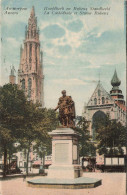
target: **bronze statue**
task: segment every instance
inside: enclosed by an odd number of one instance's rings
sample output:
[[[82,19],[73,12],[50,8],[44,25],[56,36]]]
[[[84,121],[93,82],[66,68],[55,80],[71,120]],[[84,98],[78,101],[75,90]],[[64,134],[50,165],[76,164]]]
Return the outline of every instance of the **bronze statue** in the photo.
[[[57,110],[59,107],[59,117],[60,123],[61,123],[63,127],[69,127],[74,128],[75,124],[74,125],[75,113],[75,107],[74,102],[71,97],[72,96],[66,96],[66,91],[64,90],[61,92],[63,96],[59,98],[58,106],[54,109]]]

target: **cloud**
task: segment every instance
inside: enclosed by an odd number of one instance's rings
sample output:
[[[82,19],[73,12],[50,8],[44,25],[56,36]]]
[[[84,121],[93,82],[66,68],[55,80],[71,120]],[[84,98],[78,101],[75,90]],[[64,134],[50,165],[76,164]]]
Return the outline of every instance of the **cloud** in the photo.
[[[46,45],[48,48],[52,48],[53,46],[53,44],[51,43],[47,43]]]
[[[60,53],[64,54],[68,54],[68,51],[69,53],[72,49],[70,45],[66,45],[62,46],[59,46],[58,49]]]
[[[12,46],[10,47],[19,47],[20,43],[20,42],[16,40],[16,39],[12,37],[8,37],[6,40],[8,41],[6,42]]]
[[[102,33],[98,34],[99,33],[91,33],[86,39],[80,46],[79,48],[78,48],[80,52],[87,53],[104,54],[113,53],[117,53],[121,52],[121,48],[123,51],[124,47],[124,36],[123,31],[119,30],[115,30],[117,31],[106,31]]]
[[[50,25],[44,28],[43,31],[42,31],[45,37],[50,39],[54,39],[63,37],[65,34],[65,30],[58,25],[56,24],[52,24],[54,25]]]
[[[90,69],[96,69],[97,67],[97,69],[101,67],[102,66],[98,65],[94,64],[96,65],[85,66],[86,70],[87,68]]]
[[[96,37],[101,37],[102,33],[100,32],[98,32]]]
[[[67,27],[69,24],[78,23],[78,20],[71,20],[71,23],[69,20],[69,23],[66,21],[60,19],[56,22],[50,22],[49,21],[50,25],[46,24],[48,23],[44,21],[43,25],[42,23],[41,25],[41,29],[40,40],[42,41],[42,45],[44,45],[47,51],[47,47],[49,49],[53,48],[54,52],[56,48],[56,50],[59,51],[58,48],[59,46],[60,51],[66,47],[66,45],[69,45],[69,48],[68,46],[67,51],[71,49],[70,48],[73,50],[78,47],[79,47],[81,43],[82,37],[84,35],[84,31],[82,28],[81,31],[77,30],[76,31],[78,32],[74,32],[67,29],[69,28]],[[79,20],[81,24],[83,25],[81,21]],[[77,28],[75,27],[75,29],[79,29]],[[65,56],[65,53],[64,54]]]
[[[80,20],[76,20],[76,21],[71,22],[67,25],[67,29],[73,32],[78,32],[83,28],[83,24]]]

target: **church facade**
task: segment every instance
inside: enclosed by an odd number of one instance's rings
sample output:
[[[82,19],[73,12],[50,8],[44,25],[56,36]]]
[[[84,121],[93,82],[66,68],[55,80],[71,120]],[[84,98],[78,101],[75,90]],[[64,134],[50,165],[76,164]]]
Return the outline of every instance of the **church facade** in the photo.
[[[28,100],[32,100],[35,104],[37,102],[44,106],[44,84],[43,65],[43,54],[40,48],[39,33],[39,29],[37,26],[37,19],[35,16],[35,11],[33,6],[30,15],[30,17],[28,21],[28,26],[26,26],[25,33],[24,47],[21,46],[20,51],[20,63],[18,71],[18,85],[19,85],[21,89],[23,89],[28,99]]]
[[[121,90],[120,91],[119,87],[121,83],[117,75],[116,69],[113,76],[113,77],[111,81],[112,88],[109,94],[102,85],[100,81],[98,83],[96,88],[88,102],[86,106],[84,106],[83,115],[89,123],[89,130],[94,140],[95,136],[94,123],[99,116],[100,120],[104,118],[106,114],[107,115],[108,115],[111,120],[115,119],[116,120],[120,122],[121,122],[121,124],[125,126],[126,122],[126,109],[125,104],[124,97]]]

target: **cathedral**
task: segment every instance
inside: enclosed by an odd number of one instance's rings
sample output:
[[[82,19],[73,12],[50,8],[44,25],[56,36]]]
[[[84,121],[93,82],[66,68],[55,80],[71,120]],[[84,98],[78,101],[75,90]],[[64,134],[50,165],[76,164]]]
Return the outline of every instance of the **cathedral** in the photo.
[[[126,122],[126,110],[124,97],[121,90],[120,91],[119,87],[121,83],[117,75],[116,69],[113,76],[113,77],[111,81],[112,88],[109,94],[103,87],[100,81],[98,83],[96,88],[88,102],[87,105],[84,106],[83,115],[89,123],[90,124],[89,127],[90,134],[91,134],[94,140],[95,136],[95,132],[94,123],[97,119],[103,119],[107,114],[111,120],[115,119],[116,120],[120,122],[121,122],[121,124],[125,126]]]
[[[21,46],[20,51],[20,63],[18,71],[18,84],[24,91],[28,99],[28,100],[32,100],[35,104],[37,102],[44,106],[44,85],[43,66],[43,54],[41,50],[40,52],[39,30],[39,29],[37,26],[37,18],[35,17],[35,13],[34,8],[33,6],[30,15],[30,17],[28,21],[28,26],[26,26],[25,33],[24,47]]]

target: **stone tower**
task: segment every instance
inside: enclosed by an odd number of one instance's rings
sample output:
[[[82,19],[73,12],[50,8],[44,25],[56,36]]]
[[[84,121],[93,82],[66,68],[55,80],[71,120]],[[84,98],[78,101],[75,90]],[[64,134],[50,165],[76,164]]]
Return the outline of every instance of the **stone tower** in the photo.
[[[113,98],[115,102],[121,109],[125,109],[125,102],[124,97],[121,90],[120,91],[119,87],[121,83],[121,82],[118,77],[117,74],[116,69],[113,76],[113,77],[111,81],[111,85],[113,86],[112,90],[110,92],[111,97]]]
[[[18,73],[18,83],[22,90],[23,89],[28,99],[28,100],[32,100],[35,104],[37,102],[44,106],[44,97],[43,86],[44,82],[43,69],[43,54],[41,50],[40,52],[39,30],[39,29],[37,26],[37,19],[35,16],[35,11],[33,6],[30,15],[30,17],[28,21],[28,26],[26,26],[25,33],[24,47],[21,46],[20,51],[20,63]]]
[[[9,77],[9,83],[13,84],[17,83],[16,82],[15,69],[14,66],[11,67],[11,71]]]

